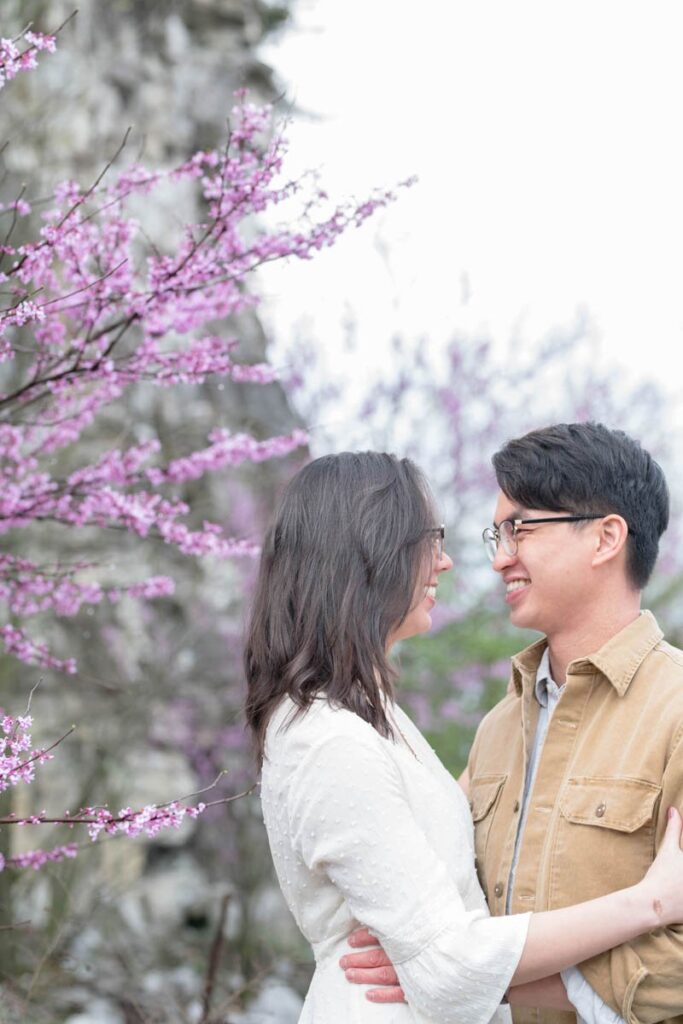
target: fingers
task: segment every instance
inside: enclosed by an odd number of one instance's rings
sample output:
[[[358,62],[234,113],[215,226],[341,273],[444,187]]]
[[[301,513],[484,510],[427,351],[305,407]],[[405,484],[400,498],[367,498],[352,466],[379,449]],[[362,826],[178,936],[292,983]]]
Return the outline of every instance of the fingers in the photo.
[[[356,984],[362,984],[384,986],[399,986],[399,979],[392,965],[367,969],[355,968],[345,970],[345,976],[347,981]]]
[[[359,928],[350,934],[347,941],[351,946],[356,948],[366,946],[379,946],[380,944],[378,939],[370,933],[370,931],[366,928]]]
[[[391,967],[392,963],[382,948],[373,947],[354,954],[345,954],[340,960],[340,965],[343,969],[354,968],[377,968],[387,966]]]
[[[371,1001],[378,1003],[406,1003],[405,995],[401,987],[395,986],[376,989],[370,989],[366,994],[366,998]]]

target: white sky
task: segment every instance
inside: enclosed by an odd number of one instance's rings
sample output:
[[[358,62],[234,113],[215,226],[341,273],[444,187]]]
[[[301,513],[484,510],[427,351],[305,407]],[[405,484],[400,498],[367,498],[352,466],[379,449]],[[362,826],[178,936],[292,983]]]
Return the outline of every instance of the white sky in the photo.
[[[676,1],[599,0],[491,2],[478,0],[296,0],[292,27],[261,53],[280,75],[290,99],[309,116],[292,125],[290,170],[317,167],[331,196],[364,195],[375,185],[389,185],[415,172],[421,181],[394,206],[311,263],[269,267],[263,277],[275,336],[284,344],[301,319],[324,346],[330,368],[337,367],[345,314],[356,320],[363,364],[381,366],[391,334],[428,335],[435,345],[455,332],[489,332],[503,347],[513,335],[529,345],[587,308],[602,358],[638,379],[651,374],[675,397],[683,426],[683,385],[679,385],[683,331],[683,148],[681,141],[683,94],[683,5]]]

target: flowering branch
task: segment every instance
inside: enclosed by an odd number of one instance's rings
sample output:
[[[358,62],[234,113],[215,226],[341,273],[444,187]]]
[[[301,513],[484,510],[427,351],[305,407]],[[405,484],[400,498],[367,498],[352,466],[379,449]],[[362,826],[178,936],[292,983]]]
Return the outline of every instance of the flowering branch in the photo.
[[[86,806],[73,814],[66,812],[60,816],[50,816],[44,811],[36,815],[20,817],[13,814],[0,818],[0,825],[32,825],[61,824],[71,828],[85,824],[91,841],[96,841],[103,832],[109,836],[125,835],[131,838],[143,834],[151,838],[166,828],[179,828],[186,818],[195,819],[210,807],[228,804],[249,795],[255,788],[255,784],[239,794],[191,805],[183,803],[215,788],[226,771],[222,771],[211,784],[188,796],[159,805],[148,805],[138,811],[126,806],[115,815],[105,807]],[[52,759],[51,752],[74,731],[75,725],[49,747],[31,752],[28,757],[21,757],[31,749],[31,737],[28,731],[32,723],[31,717],[27,714],[13,718],[5,714],[0,720],[0,729],[4,740],[0,736],[0,792],[20,781],[29,783],[33,781],[36,765]],[[0,871],[7,867],[39,869],[46,864],[76,857],[83,844],[71,843],[48,850],[33,850],[6,859],[0,853]]]
[[[168,826],[179,827],[185,817],[195,818],[209,808],[230,803],[249,795],[254,791],[256,783],[247,790],[235,795],[206,802],[201,802],[195,806],[183,806],[179,800],[160,805],[149,805],[139,810],[128,808],[122,808],[116,816],[105,807],[85,807],[72,815],[67,812],[62,816],[48,817],[46,812],[21,818],[11,815],[0,818],[0,825],[17,825],[62,824],[71,827],[84,824],[90,826],[88,832],[94,841],[103,830],[109,835],[120,833],[131,835],[137,835],[144,831],[150,837]]]
[[[191,522],[190,484],[239,465],[286,456],[309,443],[305,430],[263,439],[228,430],[220,421],[189,450],[168,449],[155,431],[143,441],[120,447],[97,444],[94,428],[105,414],[128,418],[136,388],[197,388],[213,380],[264,387],[279,379],[276,369],[264,363],[246,365],[238,359],[238,341],[225,322],[258,306],[248,279],[261,265],[285,258],[309,259],[396,198],[389,190],[332,208],[322,192],[308,196],[308,179],[285,179],[286,139],[273,126],[272,108],[253,106],[241,91],[232,112],[224,147],[199,151],[171,170],[151,170],[137,164],[120,169],[129,133],[89,186],[67,180],[57,185],[50,200],[32,199],[25,188],[0,210],[9,223],[0,242],[0,532],[12,543],[18,531],[35,530],[43,547],[46,522],[76,530],[123,531],[141,541],[159,540],[187,557],[252,557],[260,549],[250,536],[230,537],[219,522]],[[0,555],[0,648],[24,662],[75,674],[75,659],[59,657],[25,630],[27,620],[46,614],[69,618],[88,608],[128,596],[146,600],[172,595],[174,581],[163,574],[111,586],[95,579],[93,562],[27,557],[6,548]],[[85,806],[74,812],[1,817],[0,826],[83,825],[91,842],[108,837],[154,835],[200,816],[206,809],[238,800],[254,790],[208,801],[197,799],[217,784],[218,778],[207,789],[164,804],[110,811],[106,806]],[[0,711],[0,792],[31,781],[73,729],[45,748],[32,747],[30,704],[25,714],[15,718]],[[176,241],[162,243],[150,237],[133,213],[161,191],[193,189],[199,216],[181,225]],[[36,65],[38,53],[55,51],[55,38],[26,30],[17,40],[0,40],[0,87]],[[85,844],[73,842],[0,858],[0,868],[34,868],[76,857]],[[264,228],[263,214],[303,198],[304,212]]]
[[[0,535],[50,522],[74,529],[123,530],[142,539],[157,538],[187,556],[252,557],[259,548],[249,537],[228,537],[218,522],[192,527],[186,521],[192,509],[181,497],[165,491],[246,462],[283,457],[308,443],[304,430],[260,441],[217,425],[201,448],[162,461],[159,438],[84,460],[81,438],[107,407],[123,401],[130,389],[144,385],[163,387],[198,386],[213,378],[265,386],[278,378],[275,369],[265,364],[245,365],[236,360],[237,339],[221,335],[215,324],[258,303],[247,287],[248,276],[262,264],[290,257],[308,259],[396,197],[390,190],[322,212],[324,193],[303,197],[302,182],[282,178],[287,141],[272,128],[272,108],[254,106],[239,92],[224,148],[197,152],[172,170],[158,171],[135,165],[114,173],[129,136],[127,132],[116,153],[87,188],[69,180],[58,185],[34,240],[15,245],[10,240],[17,220],[34,216],[23,190],[12,205],[12,223],[0,251],[0,283],[4,289],[0,307]],[[21,620],[46,612],[72,617],[83,606],[118,600],[123,593],[147,600],[173,593],[173,582],[163,575],[108,589],[79,577],[79,568],[54,575],[29,560],[0,555],[0,604],[13,619],[0,626],[0,638],[7,652],[27,662],[68,672],[76,671],[73,659],[60,659],[26,633]],[[183,225],[178,242],[165,250],[149,238],[127,205],[160,189],[188,183],[196,186],[203,213],[196,223]],[[5,39],[0,47],[3,81],[34,65],[36,52],[54,50],[54,37],[25,32],[25,48]],[[269,230],[259,226],[263,212],[298,197],[306,198],[303,217]],[[60,475],[53,470],[56,455],[72,469]]]
[[[32,70],[37,67],[37,56],[39,52],[44,51],[54,54],[56,47],[56,36],[72,18],[72,13],[54,35],[46,35],[39,33],[35,33],[27,29],[16,39],[12,40],[4,38],[0,39],[0,89],[22,71]],[[22,44],[24,49],[19,49]]]

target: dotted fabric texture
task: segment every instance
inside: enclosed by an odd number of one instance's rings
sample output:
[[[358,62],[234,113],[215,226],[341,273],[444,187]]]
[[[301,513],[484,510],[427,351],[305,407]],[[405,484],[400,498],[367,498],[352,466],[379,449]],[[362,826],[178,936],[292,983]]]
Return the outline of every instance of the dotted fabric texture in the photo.
[[[474,868],[473,824],[464,794],[408,717],[396,705],[389,708],[391,720],[398,726],[396,741],[384,738],[358,716],[318,699],[306,713],[294,718],[294,705],[286,699],[269,722],[262,782],[263,812],[276,871],[287,903],[315,954],[316,969],[299,1024],[406,1024],[410,1021],[473,1024],[510,1021],[509,1010],[499,1004],[521,955],[528,928],[530,914],[491,919]],[[377,1005],[365,1000],[366,986],[348,984],[337,960],[350,949],[345,938],[360,923],[372,929],[395,964],[409,1004]]]

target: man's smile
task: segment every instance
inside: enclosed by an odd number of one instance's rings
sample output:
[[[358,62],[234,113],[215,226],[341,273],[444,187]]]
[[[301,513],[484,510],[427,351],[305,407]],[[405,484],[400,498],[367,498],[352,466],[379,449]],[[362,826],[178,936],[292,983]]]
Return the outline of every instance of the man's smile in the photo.
[[[526,589],[531,584],[531,580],[529,578],[516,576],[505,580],[506,594],[506,600],[512,599],[521,591]]]

